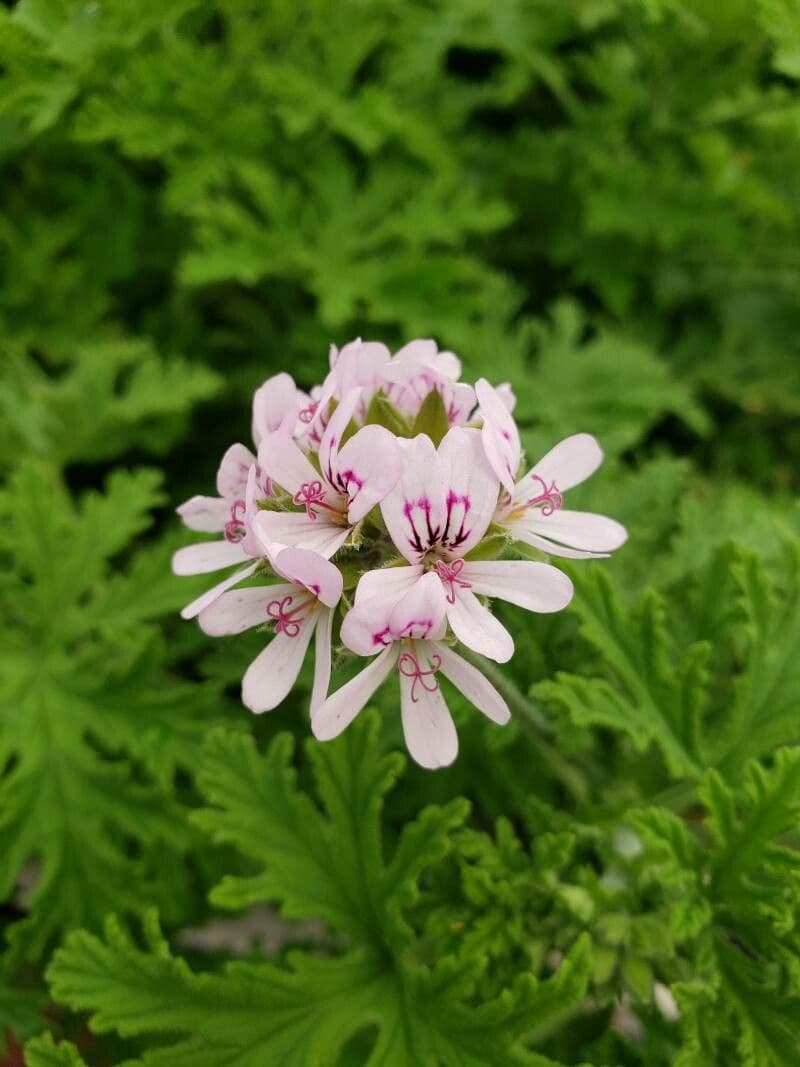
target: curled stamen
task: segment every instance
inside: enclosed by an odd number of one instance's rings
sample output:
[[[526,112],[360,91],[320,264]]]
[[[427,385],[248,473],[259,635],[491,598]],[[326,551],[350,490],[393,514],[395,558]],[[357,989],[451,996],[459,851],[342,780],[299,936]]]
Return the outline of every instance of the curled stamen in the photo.
[[[416,686],[420,683],[426,692],[433,693],[439,689],[439,683],[435,676],[441,665],[441,657],[435,653],[431,658],[431,667],[428,671],[422,669],[416,657],[411,652],[404,652],[400,657],[397,664],[399,672],[406,677],[413,679],[411,690],[411,699],[415,704],[418,700],[416,693]]]
[[[293,503],[305,506],[307,516],[312,520],[316,520],[317,516],[316,512],[312,509],[312,503],[319,506],[328,507],[324,503],[324,490],[321,481],[315,481],[310,483],[303,483],[299,491],[294,494],[293,499]]]
[[[313,402],[299,412],[299,417],[302,422],[309,425],[313,420],[318,407],[318,402]]]
[[[275,634],[283,633],[288,637],[293,638],[298,636],[300,629],[300,623],[304,622],[304,617],[297,614],[306,606],[302,603],[289,612],[294,597],[288,595],[279,600],[277,599],[270,601],[267,605],[266,612],[269,618],[275,621]]]
[[[237,499],[232,504],[230,510],[230,519],[225,523],[224,530],[224,535],[226,540],[231,543],[238,543],[245,537],[246,529],[243,519],[246,509],[246,505],[245,501],[241,499]]]
[[[456,599],[456,586],[463,588],[471,588],[471,583],[458,577],[464,565],[463,559],[455,559],[449,564],[442,560],[437,561],[436,566],[436,570],[443,583],[450,588],[447,593],[447,600],[450,604],[454,604]]]
[[[533,474],[533,478],[542,486],[542,492],[538,495],[528,500],[527,506],[534,506],[542,503],[541,514],[544,516],[550,516],[556,509],[560,509],[563,505],[563,497],[554,480],[553,480],[548,488],[543,478]]]

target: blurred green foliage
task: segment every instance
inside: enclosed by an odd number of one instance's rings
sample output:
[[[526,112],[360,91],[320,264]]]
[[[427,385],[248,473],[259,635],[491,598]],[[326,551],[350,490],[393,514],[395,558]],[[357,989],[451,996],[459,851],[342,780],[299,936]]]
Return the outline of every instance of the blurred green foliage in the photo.
[[[477,1067],[481,1064],[795,1067],[800,1058],[800,726],[800,624],[797,569],[800,475],[800,8],[794,0],[21,0],[0,7],[0,881],[0,1029],[33,1067],[115,1063]],[[467,376],[512,381],[529,455],[578,430],[596,433],[610,458],[575,503],[613,514],[630,528],[630,542],[612,561],[571,571],[579,588],[573,609],[554,619],[505,614],[522,653],[504,671],[522,699],[533,692],[546,718],[494,731],[461,714],[462,756],[447,772],[401,771],[395,696],[379,694],[380,715],[329,747],[292,748],[285,731],[307,736],[303,693],[258,722],[239,707],[236,682],[251,650],[246,639],[215,646],[174,616],[193,588],[169,575],[168,556],[179,540],[170,508],[209,485],[224,447],[249,435],[249,393],[269,375],[288,368],[304,387],[323,376],[328,345],[359,335],[398,344],[425,335],[463,356]],[[187,948],[185,929],[265,901],[288,919],[323,919],[324,937],[287,925],[279,948],[231,962],[228,951]]]

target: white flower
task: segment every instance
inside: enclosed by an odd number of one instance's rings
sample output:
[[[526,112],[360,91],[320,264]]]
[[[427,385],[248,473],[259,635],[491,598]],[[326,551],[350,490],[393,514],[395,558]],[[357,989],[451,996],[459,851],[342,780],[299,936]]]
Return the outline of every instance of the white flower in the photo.
[[[480,671],[452,648],[454,642],[502,663],[515,651],[512,637],[490,610],[493,597],[535,612],[555,612],[567,606],[573,592],[570,579],[550,563],[495,558],[497,525],[514,537],[554,555],[577,557],[604,555],[625,541],[624,527],[603,516],[563,510],[563,493],[590,475],[603,458],[598,443],[587,433],[565,439],[518,481],[521,448],[511,387],[460,383],[461,361],[425,338],[411,342],[392,355],[383,343],[357,340],[330,352],[330,370],[323,383],[303,393],[288,374],[273,375],[254,393],[251,430],[258,454],[235,443],[224,455],[217,477],[217,496],[195,496],[177,508],[188,528],[223,537],[179,549],[172,561],[177,574],[194,574],[239,567],[183,610],[211,636],[234,635],[250,628],[271,626],[272,637],[244,674],[242,702],[256,714],[277,707],[295,685],[311,640],[315,635],[315,671],[311,699],[312,731],[322,741],[340,734],[393,671],[397,675],[403,730],[409,752],[420,765],[434,769],[451,763],[459,748],[454,726],[438,682],[446,676],[478,710],[500,725],[510,718],[506,702]],[[432,391],[441,397],[450,427],[437,448],[428,436],[400,437],[383,425],[365,424],[372,399],[379,391],[395,412],[388,425],[409,427]],[[351,606],[340,621],[339,640],[351,654],[372,658],[357,676],[330,695],[331,649],[342,594]],[[339,565],[346,561],[346,583]]]
[[[484,378],[475,385],[483,423],[481,432],[486,455],[505,490],[493,519],[515,538],[552,555],[570,558],[604,557],[627,541],[627,532],[621,524],[604,515],[563,509],[564,493],[590,476],[602,462],[603,452],[595,438],[589,434],[579,433],[565,439],[555,446],[520,480],[516,480],[521,454],[520,437],[514,420],[500,396]]]

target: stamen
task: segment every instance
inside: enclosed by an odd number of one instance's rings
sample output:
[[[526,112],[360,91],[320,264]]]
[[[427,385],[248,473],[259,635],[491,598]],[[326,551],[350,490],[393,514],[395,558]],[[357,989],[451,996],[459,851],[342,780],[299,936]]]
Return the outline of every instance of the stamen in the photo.
[[[302,422],[309,425],[313,420],[318,407],[318,402],[313,402],[299,412],[299,417]]]
[[[280,599],[271,600],[267,605],[266,612],[269,618],[275,621],[275,634],[283,633],[290,638],[298,637],[300,625],[304,620],[304,616],[298,614],[307,606],[307,602],[302,602],[295,607],[293,611],[289,611],[294,598],[290,594]]]
[[[435,653],[431,658],[431,668],[427,670],[422,669],[416,657],[411,652],[404,652],[400,657],[397,664],[399,672],[406,677],[413,679],[411,690],[411,699],[415,704],[418,700],[416,693],[417,684],[421,684],[423,689],[431,694],[439,689],[439,683],[435,676],[441,665],[441,657]]]
[[[309,519],[313,520],[317,520],[317,515],[312,506],[324,508],[332,512],[337,513],[335,508],[324,502],[325,492],[321,482],[319,480],[309,483],[303,483],[299,491],[294,494],[293,499],[293,504],[305,506],[306,512]]]
[[[442,560],[437,561],[436,566],[436,570],[444,584],[449,586],[449,590],[447,594],[447,601],[451,604],[455,604],[456,596],[456,586],[467,589],[471,587],[471,583],[458,577],[464,565],[463,559],[456,559],[449,564]]]
[[[241,499],[237,499],[232,504],[230,510],[230,519],[225,523],[224,530],[224,535],[226,540],[231,543],[238,543],[245,537],[246,529],[243,519],[246,509],[246,505],[245,501]]]
[[[539,495],[528,500],[526,505],[529,507],[542,504],[541,513],[544,516],[550,516],[556,509],[560,509],[563,505],[563,497],[553,479],[549,488],[541,477],[533,474],[533,478],[542,486],[542,491]]]

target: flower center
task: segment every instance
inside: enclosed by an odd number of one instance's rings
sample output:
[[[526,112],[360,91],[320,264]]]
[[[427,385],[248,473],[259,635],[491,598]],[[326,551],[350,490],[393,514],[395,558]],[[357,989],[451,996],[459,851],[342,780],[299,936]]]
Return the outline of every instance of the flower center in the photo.
[[[436,563],[435,568],[444,585],[449,587],[447,594],[447,599],[450,604],[454,604],[456,599],[456,586],[467,589],[471,587],[471,583],[458,577],[464,566],[464,561],[461,559],[456,559],[449,563],[439,559]]]
[[[318,407],[318,403],[313,402],[299,412],[299,417],[302,422],[309,425],[313,420]]]
[[[563,505],[563,497],[556,484],[555,480],[552,481],[549,488],[541,477],[534,475],[534,480],[538,482],[541,487],[541,492],[536,496],[528,500],[526,506],[531,507],[541,505],[541,514],[544,516],[550,516],[555,510],[560,509]]]
[[[413,679],[411,689],[411,699],[415,704],[418,700],[417,686],[421,685],[426,692],[433,693],[439,689],[439,683],[435,676],[441,665],[441,657],[436,653],[430,659],[431,669],[423,670],[416,656],[410,652],[404,652],[400,657],[397,664],[399,672],[406,677]]]
[[[224,530],[224,535],[226,540],[231,543],[238,543],[245,537],[246,529],[243,519],[246,509],[246,505],[245,501],[241,499],[237,499],[232,504],[230,510],[230,519],[225,523]]]
[[[310,605],[310,600],[303,600],[290,611],[294,598],[291,594],[280,599],[276,599],[269,602],[266,607],[267,616],[275,622],[275,634],[283,633],[290,638],[298,637],[300,626],[306,616],[299,614]]]

